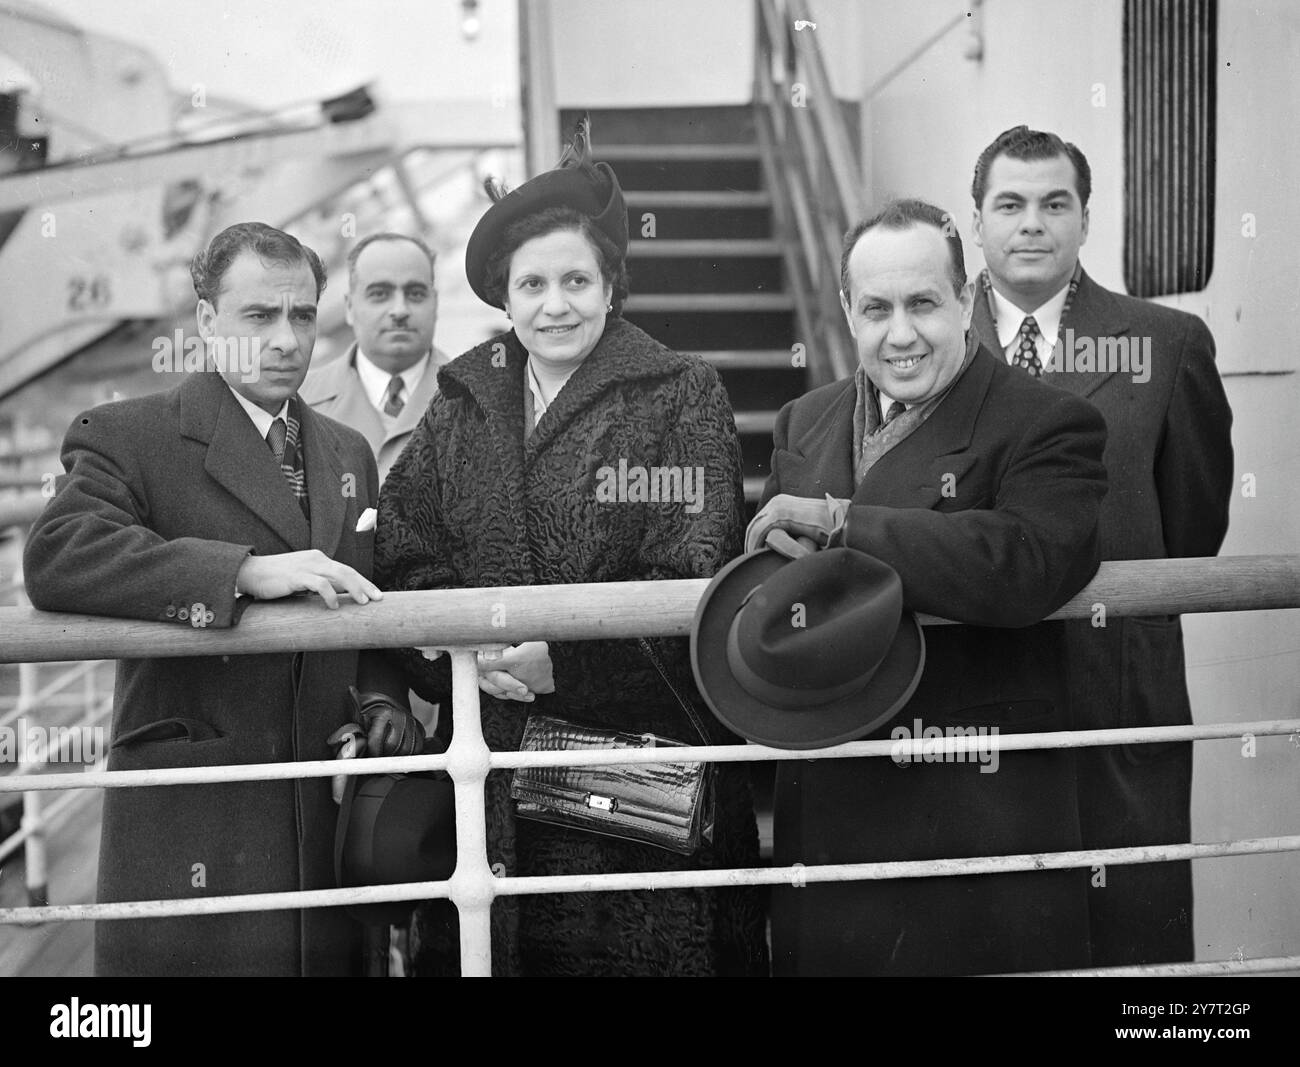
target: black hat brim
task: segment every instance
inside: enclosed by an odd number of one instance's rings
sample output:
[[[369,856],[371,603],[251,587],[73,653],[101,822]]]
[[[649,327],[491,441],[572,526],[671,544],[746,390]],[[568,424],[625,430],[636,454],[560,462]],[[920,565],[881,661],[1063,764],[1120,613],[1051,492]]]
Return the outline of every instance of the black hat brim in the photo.
[[[731,672],[726,658],[727,639],[735,616],[750,593],[790,560],[774,551],[767,549],[737,558],[717,573],[698,604],[691,640],[691,660],[699,691],[716,717],[733,732],[750,741],[776,748],[803,750],[829,747],[864,737],[888,723],[905,706],[919,683],[925,662],[925,639],[916,615],[905,610],[890,649],[862,691],[828,703],[795,710],[767,705],[745,690]]]

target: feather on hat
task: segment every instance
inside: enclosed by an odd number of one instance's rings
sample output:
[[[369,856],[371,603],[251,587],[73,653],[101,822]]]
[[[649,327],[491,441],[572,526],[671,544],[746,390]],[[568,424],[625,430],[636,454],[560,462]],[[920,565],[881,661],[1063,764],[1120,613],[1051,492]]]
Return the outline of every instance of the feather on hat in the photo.
[[[590,117],[585,114],[576,124],[556,166],[511,191],[489,178],[484,185],[493,203],[477,224],[469,239],[466,250],[466,271],[472,290],[486,303],[497,306],[487,293],[487,265],[502,243],[506,229],[515,222],[532,214],[556,207],[570,208],[588,217],[596,228],[614,243],[621,256],[626,255],[629,239],[626,204],[616,176],[607,163],[592,163]]]

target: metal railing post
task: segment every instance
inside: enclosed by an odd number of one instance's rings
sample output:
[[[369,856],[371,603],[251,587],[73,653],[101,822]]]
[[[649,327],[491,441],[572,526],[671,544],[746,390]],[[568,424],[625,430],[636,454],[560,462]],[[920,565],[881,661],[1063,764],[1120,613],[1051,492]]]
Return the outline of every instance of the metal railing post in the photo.
[[[457,857],[456,868],[450,880],[450,898],[458,910],[462,977],[491,977],[490,909],[495,896],[494,877],[487,861],[485,782],[489,767],[490,753],[481,729],[477,657],[475,649],[451,649],[454,736],[447,753],[449,773],[454,783]]]
[[[24,845],[25,875],[27,898],[30,906],[38,907],[49,904],[48,869],[44,822],[42,811],[43,799],[41,792],[29,791],[23,793],[23,812],[21,825],[26,834]]]

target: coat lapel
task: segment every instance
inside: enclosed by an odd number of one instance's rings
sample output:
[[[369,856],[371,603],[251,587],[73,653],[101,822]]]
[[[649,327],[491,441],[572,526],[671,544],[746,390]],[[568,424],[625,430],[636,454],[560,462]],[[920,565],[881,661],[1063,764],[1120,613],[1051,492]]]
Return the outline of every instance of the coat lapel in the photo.
[[[336,360],[323,370],[319,380],[305,383],[305,388],[300,390],[300,397],[305,396],[309,404],[326,406],[330,417],[357,430],[365,436],[373,451],[377,452],[384,440],[384,429],[381,417],[366,397],[355,367],[356,347],[355,342],[343,357]]]
[[[500,479],[485,478],[483,484],[490,487],[486,491],[503,493],[514,536],[513,560],[501,566],[515,568],[519,583],[530,584],[533,578],[527,532],[527,503],[525,482],[523,389],[526,354],[513,333],[509,332],[492,338],[449,363],[438,375],[438,389],[445,394],[467,393],[482,412],[486,423],[486,433],[496,458]]]
[[[1071,364],[1071,352],[1065,346],[1067,341],[1073,344],[1075,360],[1081,355],[1080,344],[1084,339],[1093,344],[1094,361],[1099,354],[1095,343],[1098,338],[1128,335],[1130,325],[1112,294],[1092,281],[1085,271],[1081,273],[1077,294],[1052,356],[1056,366],[1068,368]],[[1119,370],[1102,373],[1095,370],[1054,371],[1044,379],[1083,397],[1088,397],[1117,375]]]
[[[851,498],[855,504],[871,504],[891,507],[934,509],[943,499],[944,475],[951,475],[959,482],[972,460],[966,456],[996,365],[996,357],[981,344],[971,362],[938,407],[922,425],[873,465]]]
[[[196,372],[182,385],[181,414],[181,434],[208,445],[204,467],[211,477],[241,502],[293,550],[305,549],[311,543],[308,523],[265,441],[260,438],[252,422],[218,373]]]
[[[338,449],[338,440],[319,415],[301,401],[298,406],[300,416],[306,480],[310,501],[310,546],[333,558],[336,554],[343,530],[345,511],[345,492],[355,495],[358,485],[364,484],[364,471],[346,471]],[[294,501],[293,506],[301,516],[301,510]]]
[[[1118,303],[1109,292],[1092,281],[1086,271],[1082,271],[1078,289],[1052,355],[1053,366],[1063,368],[1071,366],[1067,342],[1073,342],[1076,358],[1079,352],[1079,339],[1087,338],[1094,342],[1099,337],[1121,336],[1127,334],[1130,327]],[[1091,395],[1114,376],[1115,372],[1075,371],[1054,369],[1042,377],[1044,381],[1084,397]],[[978,284],[972,325],[983,343],[997,359],[1002,350],[986,296]]]
[[[852,454],[852,421],[856,394],[850,378],[846,389],[832,401],[798,442],[791,441],[787,450],[777,456],[781,491],[808,496],[830,495],[837,498],[848,498],[853,495],[854,485]]]

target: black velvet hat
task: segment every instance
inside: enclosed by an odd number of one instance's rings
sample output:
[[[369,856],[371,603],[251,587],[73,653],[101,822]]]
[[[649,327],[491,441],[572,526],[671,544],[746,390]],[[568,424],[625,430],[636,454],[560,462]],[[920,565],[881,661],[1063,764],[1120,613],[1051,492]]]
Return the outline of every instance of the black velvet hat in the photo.
[[[590,121],[584,116],[555,168],[535,177],[496,200],[479,221],[468,241],[465,258],[467,276],[472,289],[486,304],[498,306],[487,294],[486,268],[491,257],[500,248],[506,230],[511,224],[532,214],[551,208],[570,208],[590,218],[595,227],[612,241],[622,255],[626,254],[629,241],[626,204],[617,178],[607,163],[591,163]]]
[[[880,560],[851,548],[821,550],[792,561],[769,548],[734,559],[715,576],[698,604],[691,640],[692,664],[699,689],[715,716],[732,731],[755,743],[789,749],[823,748],[861,738],[888,723],[907,703],[920,680],[925,659],[925,640],[916,616],[903,610],[901,581],[893,569]]]

